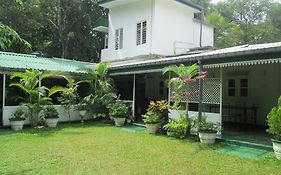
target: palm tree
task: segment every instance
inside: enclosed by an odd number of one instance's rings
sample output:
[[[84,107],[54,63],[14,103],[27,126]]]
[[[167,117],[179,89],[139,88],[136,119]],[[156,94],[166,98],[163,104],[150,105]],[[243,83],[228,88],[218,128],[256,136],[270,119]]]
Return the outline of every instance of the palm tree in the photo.
[[[108,104],[112,102],[115,96],[114,97],[113,90],[112,81],[108,76],[108,71],[109,63],[107,62],[101,62],[101,64],[100,62],[95,70],[91,69],[85,69],[83,70],[87,72],[87,77],[85,78],[89,81],[86,81],[90,84],[90,88],[92,93],[84,99],[88,105],[92,106],[90,110],[98,115],[102,115],[104,114],[106,109],[107,109]]]
[[[40,81],[46,78],[54,77],[59,76],[59,75],[47,73],[43,73],[39,71],[35,70],[25,70],[25,72],[17,72],[12,74],[10,78],[10,79],[19,78],[21,78],[20,79],[19,83],[12,83],[8,86],[12,87],[16,87],[23,91],[26,95],[22,97],[18,96],[18,98],[22,100],[22,105],[27,107],[28,108],[28,112],[27,114],[29,118],[30,116],[31,126],[35,127],[38,125],[39,119],[39,114],[42,109],[42,105],[48,105],[52,104],[51,99],[50,97],[54,94],[58,92],[63,91],[65,88],[58,86],[56,86],[50,89],[44,86],[39,86]]]
[[[203,79],[207,76],[207,72],[199,72],[199,68],[197,64],[194,64],[190,66],[186,66],[182,64],[178,65],[180,66],[169,66],[164,68],[163,70],[163,74],[169,73],[173,73],[177,76],[175,77],[170,79],[169,82],[169,87],[173,87],[171,88],[177,92],[174,94],[176,100],[182,99],[183,96],[185,98],[186,106],[186,118],[188,118],[188,108],[189,98],[190,94],[189,89],[190,84],[195,82],[199,79]]]

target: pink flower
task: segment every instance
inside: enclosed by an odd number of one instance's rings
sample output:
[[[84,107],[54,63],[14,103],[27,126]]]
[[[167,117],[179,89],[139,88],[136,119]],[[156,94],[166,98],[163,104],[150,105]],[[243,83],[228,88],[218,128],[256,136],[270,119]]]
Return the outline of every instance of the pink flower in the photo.
[[[184,96],[187,97],[191,96],[190,95],[190,93],[188,92],[184,92]]]
[[[207,77],[208,73],[205,71],[201,72],[199,74],[199,79],[205,79]]]
[[[191,78],[186,78],[185,80],[184,78],[184,83],[188,84],[196,82],[196,80]]]

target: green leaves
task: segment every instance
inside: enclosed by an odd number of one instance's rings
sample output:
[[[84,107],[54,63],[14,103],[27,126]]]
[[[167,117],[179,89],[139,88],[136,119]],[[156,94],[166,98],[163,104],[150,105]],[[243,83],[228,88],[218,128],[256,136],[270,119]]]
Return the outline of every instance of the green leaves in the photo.
[[[277,138],[275,139],[281,140],[281,95],[278,100],[278,102],[277,106],[273,108],[270,112],[267,117],[267,121],[269,128],[267,131],[268,132],[271,134],[272,134]]]
[[[25,40],[20,37],[17,32],[8,26],[3,24],[0,21],[0,50],[5,51],[9,49],[13,44],[17,44],[21,45],[29,50],[31,50],[31,45]]]

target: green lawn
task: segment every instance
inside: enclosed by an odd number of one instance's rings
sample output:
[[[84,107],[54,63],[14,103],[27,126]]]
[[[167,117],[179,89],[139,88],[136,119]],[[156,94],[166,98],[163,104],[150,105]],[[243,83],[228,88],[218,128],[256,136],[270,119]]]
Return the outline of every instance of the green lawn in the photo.
[[[259,160],[246,159],[232,156],[214,151],[217,146],[211,147],[204,146],[194,141],[172,139],[164,136],[158,136],[152,135],[142,132],[135,133],[124,131],[111,125],[99,124],[89,124],[82,126],[79,124],[64,124],[56,129],[26,129],[22,132],[17,133],[13,132],[0,132],[0,174],[21,174],[32,174],[36,175],[43,174],[64,174],[68,175],[77,174],[118,174],[122,175],[127,174],[150,174],[154,175],[189,174],[209,174],[213,175],[220,174],[281,174],[281,162],[276,160],[272,152]]]

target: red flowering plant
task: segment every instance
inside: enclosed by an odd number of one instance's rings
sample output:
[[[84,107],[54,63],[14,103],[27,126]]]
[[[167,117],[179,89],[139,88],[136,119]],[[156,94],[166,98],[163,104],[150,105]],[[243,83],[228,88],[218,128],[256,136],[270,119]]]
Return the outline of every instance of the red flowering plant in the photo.
[[[171,88],[176,91],[173,93],[174,97],[178,102],[179,100],[184,99],[186,103],[186,115],[188,119],[188,104],[190,95],[190,86],[191,84],[196,82],[201,79],[203,79],[207,77],[207,72],[203,71],[200,72],[197,64],[194,64],[190,66],[186,66],[183,64],[178,65],[180,66],[169,66],[164,68],[163,70],[163,74],[170,73],[172,73],[176,75],[176,77],[171,78],[168,83],[170,88]]]

